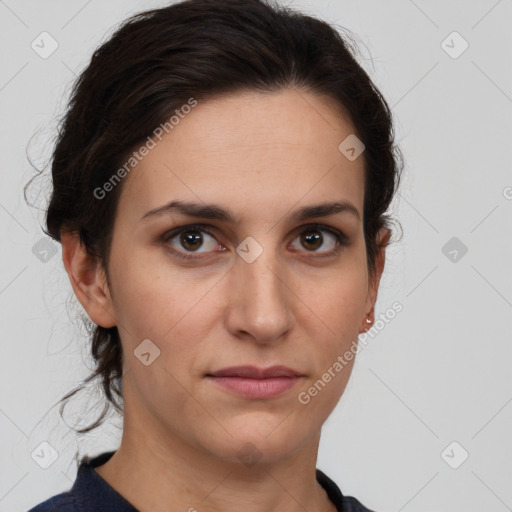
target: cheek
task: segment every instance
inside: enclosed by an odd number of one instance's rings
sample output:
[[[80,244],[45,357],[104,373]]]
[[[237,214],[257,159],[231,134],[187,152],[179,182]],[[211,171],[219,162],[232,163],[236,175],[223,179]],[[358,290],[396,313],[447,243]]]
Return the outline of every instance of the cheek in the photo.
[[[119,257],[120,251],[114,252],[112,260],[119,263],[112,268],[112,285],[114,289],[113,305],[118,322],[121,328],[127,331],[130,336],[134,337],[161,338],[193,308],[198,299],[197,279],[193,279],[193,274],[173,265],[168,261],[159,247],[152,250],[132,250],[127,257]]]
[[[206,337],[210,324],[208,315],[214,315],[207,307],[210,301],[198,301],[204,294],[203,287],[182,271],[174,270],[167,275],[160,270],[156,271],[147,266],[143,272],[142,264],[137,272],[124,273],[128,268],[119,268],[117,291],[116,314],[119,319],[119,327],[125,359],[126,372],[131,380],[131,388],[136,390],[156,416],[166,417],[167,408],[161,409],[162,402],[170,406],[170,410],[182,410],[191,397],[183,386],[188,389],[190,376],[199,372],[196,366],[203,348],[202,340]],[[143,352],[150,353],[149,359],[153,361],[146,366],[140,356]],[[151,343],[141,346],[142,341],[150,339]],[[130,275],[130,279],[123,279],[123,275]],[[140,347],[148,347],[143,351]]]
[[[329,389],[322,393],[323,397],[317,402],[332,405],[336,403],[344,389],[351,373],[357,349],[360,322],[366,311],[366,301],[368,285],[366,263],[363,250],[363,260],[360,253],[344,259],[340,268],[322,279],[322,285],[317,287],[309,286],[303,289],[301,295],[305,303],[304,312],[311,320],[308,329],[309,338],[315,340],[315,356],[318,362],[315,368],[317,376],[320,380],[326,371],[325,379],[331,379],[327,385]],[[343,359],[343,369],[335,362],[350,350],[349,360]]]
[[[344,327],[348,328],[352,325],[358,325],[360,317],[364,314],[368,289],[368,279],[366,261],[360,251],[354,252],[342,259],[338,267],[334,268],[323,274],[316,280],[308,277],[304,282],[302,294],[306,304],[311,307],[312,311],[329,321],[337,332]]]
[[[115,311],[122,343],[126,358],[127,367],[135,371],[136,384],[150,399],[157,389],[167,390],[176,388],[174,394],[182,388],[172,379],[172,375],[180,382],[184,382],[200,370],[195,367],[201,359],[201,353],[209,332],[221,313],[215,304],[217,291],[214,286],[218,276],[207,279],[198,279],[197,274],[162,263],[150,265],[150,258],[142,258],[139,265],[135,264],[135,258],[117,268],[117,275],[112,278],[116,293]],[[134,353],[145,339],[151,340],[153,349],[159,355],[150,366],[144,367]],[[176,399],[181,400],[177,394]]]

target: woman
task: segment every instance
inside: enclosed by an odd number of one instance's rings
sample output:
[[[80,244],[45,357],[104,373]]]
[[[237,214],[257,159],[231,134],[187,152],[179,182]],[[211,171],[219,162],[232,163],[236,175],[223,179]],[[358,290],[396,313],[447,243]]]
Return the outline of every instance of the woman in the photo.
[[[123,438],[117,451],[83,458],[73,488],[36,506],[32,511],[180,511],[370,511],[357,499],[343,495],[339,487],[316,467],[321,428],[343,394],[353,366],[353,358],[340,359],[371,325],[391,231],[386,211],[398,187],[400,152],[395,145],[389,108],[340,35],[327,23],[260,0],[189,0],[133,16],[95,52],[90,63],[78,79],[52,156],[53,191],[47,213],[47,234],[62,243],[63,262],[74,291],[93,323],[92,353],[98,367],[88,380],[100,378],[108,402],[123,413]]]

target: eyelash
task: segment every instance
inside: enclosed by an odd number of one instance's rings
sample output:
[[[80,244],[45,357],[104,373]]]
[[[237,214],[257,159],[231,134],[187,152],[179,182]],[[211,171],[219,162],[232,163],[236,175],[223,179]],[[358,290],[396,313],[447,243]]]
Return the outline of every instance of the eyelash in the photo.
[[[329,257],[340,253],[343,248],[349,245],[349,241],[346,235],[342,232],[326,225],[313,223],[302,227],[305,228],[298,234],[301,234],[306,231],[326,231],[335,237],[337,242],[337,247],[328,253],[315,257]],[[200,224],[191,224],[177,228],[176,228],[166,232],[160,237],[160,241],[166,243],[182,233],[190,231],[199,231],[204,232],[215,238],[214,233],[210,230],[208,225]],[[206,256],[188,256],[186,252],[172,250],[173,254],[185,260],[196,260],[204,258]]]

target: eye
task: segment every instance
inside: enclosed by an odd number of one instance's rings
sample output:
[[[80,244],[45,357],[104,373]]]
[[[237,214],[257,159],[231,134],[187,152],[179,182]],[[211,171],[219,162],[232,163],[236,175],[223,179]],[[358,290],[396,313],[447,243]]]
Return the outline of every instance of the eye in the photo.
[[[317,224],[310,225],[301,231],[298,238],[300,239],[300,244],[308,250],[305,252],[320,252],[329,255],[334,254],[339,252],[343,246],[348,245],[348,241],[346,236],[342,232],[330,227]],[[318,248],[326,246],[327,244],[326,250],[322,251],[317,251]],[[321,233],[327,233],[327,238]]]
[[[216,240],[212,234],[202,225],[190,225],[170,231],[163,236],[163,241],[170,244],[174,248],[177,255],[184,258],[192,258],[195,256],[188,256],[186,252],[199,253],[207,253],[213,251],[217,247],[222,247]],[[222,248],[219,252],[223,252],[226,248]],[[200,252],[201,247],[206,249]]]
[[[210,231],[206,225],[198,224],[184,226],[171,230],[162,235],[161,240],[165,243],[171,246],[172,252],[179,257],[185,259],[196,259],[204,257],[204,253],[217,252],[225,252],[226,248],[217,242],[216,238]],[[340,231],[334,228],[318,224],[311,224],[301,231],[299,235],[295,240],[300,239],[300,243],[306,250],[305,252],[316,254],[318,253],[320,257],[325,256],[331,256],[340,252],[343,247],[348,245],[348,238]],[[321,251],[316,250],[327,245],[326,250]],[[195,253],[199,254],[203,254],[203,256],[196,256]]]

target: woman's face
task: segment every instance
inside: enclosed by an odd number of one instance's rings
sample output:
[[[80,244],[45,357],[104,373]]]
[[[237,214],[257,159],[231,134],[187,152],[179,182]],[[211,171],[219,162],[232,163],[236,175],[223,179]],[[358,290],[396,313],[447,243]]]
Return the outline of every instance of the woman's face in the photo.
[[[369,281],[362,219],[364,194],[363,157],[350,160],[337,147],[354,131],[334,105],[322,97],[302,91],[288,90],[276,93],[242,93],[197,103],[124,179],[114,227],[109,266],[112,287],[104,305],[105,310],[89,311],[98,324],[118,326],[124,353],[125,425],[137,422],[162,449],[178,438],[196,449],[227,461],[240,461],[242,452],[268,462],[289,456],[312,441],[342,395],[352,368],[353,358],[337,372],[335,363],[352,347],[376,298],[378,281]],[[261,367],[284,365],[301,373],[289,389],[273,397],[250,398],[223,387],[206,375],[223,368],[243,365]],[[214,205],[233,220],[188,214],[172,207],[153,214],[148,213],[172,202],[197,205],[193,209]],[[349,205],[333,214],[310,210],[311,217],[296,217],[306,208],[333,203]],[[330,370],[331,382],[316,383]],[[337,240],[336,233],[341,233],[346,245]],[[181,236],[175,230],[189,225]]]

